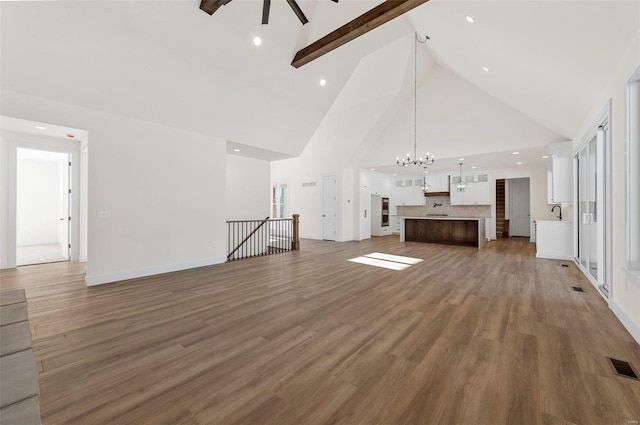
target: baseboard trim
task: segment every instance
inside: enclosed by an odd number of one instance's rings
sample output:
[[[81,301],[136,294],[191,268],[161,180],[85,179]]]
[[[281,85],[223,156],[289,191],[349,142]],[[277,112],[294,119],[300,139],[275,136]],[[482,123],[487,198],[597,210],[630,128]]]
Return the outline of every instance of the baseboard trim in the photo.
[[[214,258],[189,262],[185,263],[167,265],[115,273],[93,276],[86,276],[85,280],[86,286],[92,286],[116,282],[120,281],[167,273],[214,265],[224,263],[227,259],[224,257],[214,257]]]
[[[0,263],[0,269],[6,269],[11,268],[13,267],[9,267],[8,263]]]
[[[539,258],[545,259],[566,260],[573,260],[573,257],[565,254],[557,253],[546,253],[542,252],[540,253],[536,253],[536,257]]]
[[[613,312],[623,325],[629,332],[639,345],[640,343],[640,324],[634,322],[631,318],[626,312],[615,300],[611,300],[610,307]]]

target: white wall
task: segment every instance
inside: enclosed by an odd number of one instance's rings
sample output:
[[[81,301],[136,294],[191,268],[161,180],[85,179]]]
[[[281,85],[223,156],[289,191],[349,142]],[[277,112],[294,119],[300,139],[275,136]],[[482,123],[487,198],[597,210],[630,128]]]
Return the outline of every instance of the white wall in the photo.
[[[189,132],[7,90],[3,90],[0,114],[47,123],[54,123],[88,130],[90,150],[88,173],[88,239],[87,284],[94,284],[223,262],[225,258],[225,156],[225,141]],[[111,211],[112,218],[97,218],[97,211]],[[2,220],[5,230],[7,225],[3,214]],[[6,196],[1,203],[6,206]],[[7,184],[4,178],[2,186]]]
[[[411,64],[411,88],[413,84],[413,67],[412,56],[413,34],[392,43],[367,57],[363,58],[300,156],[295,158],[271,162],[272,181],[288,181],[290,185],[290,212],[300,214],[300,234],[302,238],[322,239],[322,182],[324,176],[335,175],[338,181],[338,241],[358,239],[360,234],[357,218],[363,208],[358,190],[360,177],[355,165],[395,113],[409,88],[407,72]],[[303,186],[303,183],[315,183],[315,186]],[[380,73],[378,69],[387,69],[387,73]],[[362,203],[371,204],[369,198]]]
[[[16,241],[18,246],[44,244],[57,244],[61,242],[60,225],[62,195],[61,176],[61,161],[54,161],[23,159],[18,159],[17,174],[17,222]]]
[[[271,215],[270,176],[271,167],[268,161],[226,154],[226,220],[246,220],[263,219]]]
[[[573,137],[575,150],[580,142],[586,135],[588,130],[596,121],[600,113],[610,100],[612,106],[610,128],[611,158],[610,166],[612,183],[611,204],[611,244],[612,274],[610,306],[624,325],[640,344],[640,287],[627,279],[625,272],[625,251],[626,247],[625,222],[625,207],[626,203],[625,192],[625,173],[626,167],[625,148],[627,129],[627,107],[626,98],[627,82],[640,65],[640,28],[638,35],[628,48],[627,53],[619,65],[617,74],[613,75],[609,84],[603,91],[600,100],[593,105],[591,112],[586,118],[580,131]]]

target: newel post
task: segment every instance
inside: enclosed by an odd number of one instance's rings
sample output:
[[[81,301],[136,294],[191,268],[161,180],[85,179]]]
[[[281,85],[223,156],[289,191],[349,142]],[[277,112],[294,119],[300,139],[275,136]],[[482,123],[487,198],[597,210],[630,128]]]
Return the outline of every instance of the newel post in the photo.
[[[293,214],[293,236],[291,244],[291,249],[294,250],[299,250],[300,248],[299,231],[299,214]]]

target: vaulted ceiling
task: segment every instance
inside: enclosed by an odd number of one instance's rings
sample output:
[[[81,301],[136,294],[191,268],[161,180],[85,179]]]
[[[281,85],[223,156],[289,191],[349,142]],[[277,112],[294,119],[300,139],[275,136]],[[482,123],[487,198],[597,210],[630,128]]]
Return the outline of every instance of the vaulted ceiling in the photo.
[[[198,10],[198,0],[179,1],[1,2],[1,89],[13,90],[186,129],[287,156],[299,155],[325,119],[330,119],[332,106],[362,59],[418,31],[431,37],[421,53],[436,64],[420,74],[419,110],[431,118],[432,125],[422,131],[440,145],[449,147],[446,156],[461,154],[481,142],[500,139],[503,145],[529,146],[539,139],[540,145],[572,137],[615,70],[623,54],[639,30],[640,4],[636,1],[459,1],[433,0],[297,70],[290,65],[296,51],[382,2],[365,0],[298,0],[310,22],[303,27],[284,0],[272,2],[269,26],[261,26],[261,1],[233,1],[210,16]],[[406,145],[389,147],[388,140],[412,143],[405,118],[412,110],[412,91],[398,90],[394,119],[366,141],[368,165],[392,152],[405,153]],[[407,61],[407,72],[393,74],[404,80],[397,84],[406,88],[413,62]],[[258,49],[251,42],[256,34],[264,41]],[[392,69],[391,64],[378,70],[383,76]],[[465,20],[466,15],[474,17],[473,25]],[[327,79],[327,86],[320,86],[319,79]],[[516,120],[522,127],[509,128]],[[341,102],[350,102],[346,92]]]

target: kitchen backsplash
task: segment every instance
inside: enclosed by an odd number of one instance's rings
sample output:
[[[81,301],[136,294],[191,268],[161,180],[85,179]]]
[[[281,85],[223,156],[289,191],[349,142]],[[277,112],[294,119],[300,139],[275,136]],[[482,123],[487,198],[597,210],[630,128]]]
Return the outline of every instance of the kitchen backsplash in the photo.
[[[430,197],[426,198],[426,205],[411,205],[397,206],[397,216],[403,216],[416,217],[425,216],[428,214],[446,214],[453,217],[491,217],[491,205],[450,205],[450,197],[442,197]],[[442,204],[435,207],[434,204]]]

